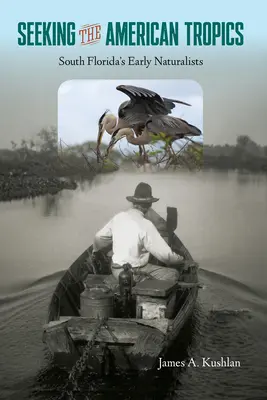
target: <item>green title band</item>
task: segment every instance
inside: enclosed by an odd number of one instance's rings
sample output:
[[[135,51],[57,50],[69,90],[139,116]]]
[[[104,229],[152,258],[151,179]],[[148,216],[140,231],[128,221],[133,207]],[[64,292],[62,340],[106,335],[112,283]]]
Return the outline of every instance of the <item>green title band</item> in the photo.
[[[183,23],[177,22],[108,22],[105,31],[100,24],[88,24],[81,27],[77,28],[75,22],[18,22],[18,46],[64,46],[85,45],[94,44],[101,41],[107,46],[177,46],[181,45],[188,46],[242,46],[244,43],[244,26],[243,22],[186,22]],[[185,39],[181,42],[180,37],[181,31]]]

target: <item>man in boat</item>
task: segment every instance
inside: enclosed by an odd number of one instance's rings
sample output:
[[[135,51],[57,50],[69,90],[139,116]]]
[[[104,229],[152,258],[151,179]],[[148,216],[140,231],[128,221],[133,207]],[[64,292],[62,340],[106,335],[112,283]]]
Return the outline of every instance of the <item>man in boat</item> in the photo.
[[[142,182],[137,185],[133,196],[127,196],[126,199],[132,203],[133,207],[116,215],[96,234],[93,245],[93,254],[94,254],[112,244],[113,254],[111,267],[113,276],[117,279],[120,273],[123,269],[123,265],[127,263],[131,265],[135,282],[139,282],[151,278],[162,280],[178,281],[179,273],[176,269],[170,267],[180,263],[184,260],[181,256],[173,252],[172,250],[160,234],[152,222],[145,218],[146,214],[151,207],[153,203],[160,199],[152,197],[152,191],[151,186]],[[158,260],[167,266],[152,265],[149,261],[150,253]]]

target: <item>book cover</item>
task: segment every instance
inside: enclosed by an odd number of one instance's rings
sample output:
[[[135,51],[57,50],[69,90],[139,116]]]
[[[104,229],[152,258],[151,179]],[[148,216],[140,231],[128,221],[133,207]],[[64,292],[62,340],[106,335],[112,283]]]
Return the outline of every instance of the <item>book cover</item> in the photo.
[[[93,4],[86,2],[11,2],[2,3],[1,28],[0,188],[0,399],[22,399],[164,399],[248,399],[263,400],[267,399],[265,349],[267,277],[266,173],[267,169],[266,110],[266,44],[265,3],[193,1],[189,2],[116,1]]]

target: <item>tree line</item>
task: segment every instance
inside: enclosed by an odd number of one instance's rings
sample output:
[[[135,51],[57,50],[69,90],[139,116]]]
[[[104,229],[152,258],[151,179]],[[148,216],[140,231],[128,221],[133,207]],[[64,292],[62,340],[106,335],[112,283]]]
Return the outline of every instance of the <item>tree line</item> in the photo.
[[[51,177],[55,176],[60,177],[82,177],[91,179],[95,174],[99,172],[99,166],[96,161],[96,143],[89,141],[79,145],[69,146],[62,141],[58,141],[57,129],[54,126],[46,129],[42,129],[36,136],[35,140],[32,139],[28,140],[22,139],[20,143],[16,143],[15,141],[11,141],[11,145],[12,149],[0,149],[0,170],[2,174],[25,174]],[[117,168],[115,163],[111,160],[101,168],[101,172],[111,172]],[[103,151],[107,147],[103,144],[101,147]],[[112,157],[116,159],[116,151]]]
[[[3,175],[12,172],[19,174],[23,173],[44,176],[81,176],[91,179],[96,173],[114,171],[120,168],[130,168],[141,165],[144,160],[140,159],[137,145],[135,150],[126,151],[119,148],[113,149],[108,160],[98,164],[96,158],[96,142],[90,141],[71,146],[58,139],[57,130],[54,126],[47,129],[42,129],[37,135],[35,140],[23,140],[19,143],[11,142],[12,149],[0,149],[0,170]],[[162,168],[168,168],[172,166],[191,170],[204,168],[245,170],[257,172],[267,172],[267,146],[260,146],[248,136],[239,135],[235,145],[205,145],[193,141],[182,143],[174,150],[167,150],[169,143],[163,141],[163,145],[146,146],[147,154],[150,162]],[[102,154],[108,146],[101,143]]]
[[[262,146],[258,144],[246,135],[237,136],[236,145],[231,145],[227,144],[223,145],[204,145],[204,168],[212,168],[228,170],[231,169],[244,170],[254,172],[267,172],[267,146]]]

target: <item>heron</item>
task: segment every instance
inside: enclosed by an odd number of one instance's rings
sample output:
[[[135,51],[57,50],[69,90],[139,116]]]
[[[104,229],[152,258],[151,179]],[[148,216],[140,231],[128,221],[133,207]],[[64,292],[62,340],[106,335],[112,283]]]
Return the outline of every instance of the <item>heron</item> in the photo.
[[[97,146],[96,150],[97,154],[97,160],[99,163],[100,159],[100,147],[103,135],[105,131],[110,135],[112,135],[114,131],[114,129],[117,123],[117,118],[116,116],[112,114],[108,114],[108,110],[106,110],[101,116],[98,122],[99,129],[98,133],[97,142]],[[139,136],[142,134],[142,129],[141,131],[139,126],[134,128],[124,128],[124,134],[130,134],[134,135]],[[141,156],[145,151],[144,146],[139,146],[139,151]]]
[[[200,136],[202,133],[200,129],[184,120],[183,119],[167,115],[153,115],[148,117],[141,135],[135,138],[133,134],[130,130],[123,128],[113,134],[105,155],[106,158],[110,151],[118,141],[125,137],[130,144],[137,145],[142,145],[149,144],[154,139],[160,140],[165,138],[170,140],[170,149],[172,143],[177,140],[185,138],[190,140],[189,136]]]
[[[150,115],[167,115],[171,113],[173,108],[175,108],[175,103],[191,106],[190,104],[179,100],[170,99],[162,97],[157,93],[151,90],[130,85],[120,85],[115,88],[127,95],[130,99],[120,104],[118,111],[118,117],[112,114],[107,114],[107,110],[100,118],[98,124],[99,128],[97,140],[97,150],[98,158],[100,153],[99,150],[103,135],[105,130],[112,136],[117,133],[122,129],[130,129],[128,132],[128,136],[134,136],[134,134],[139,138],[142,134],[143,130]]]

